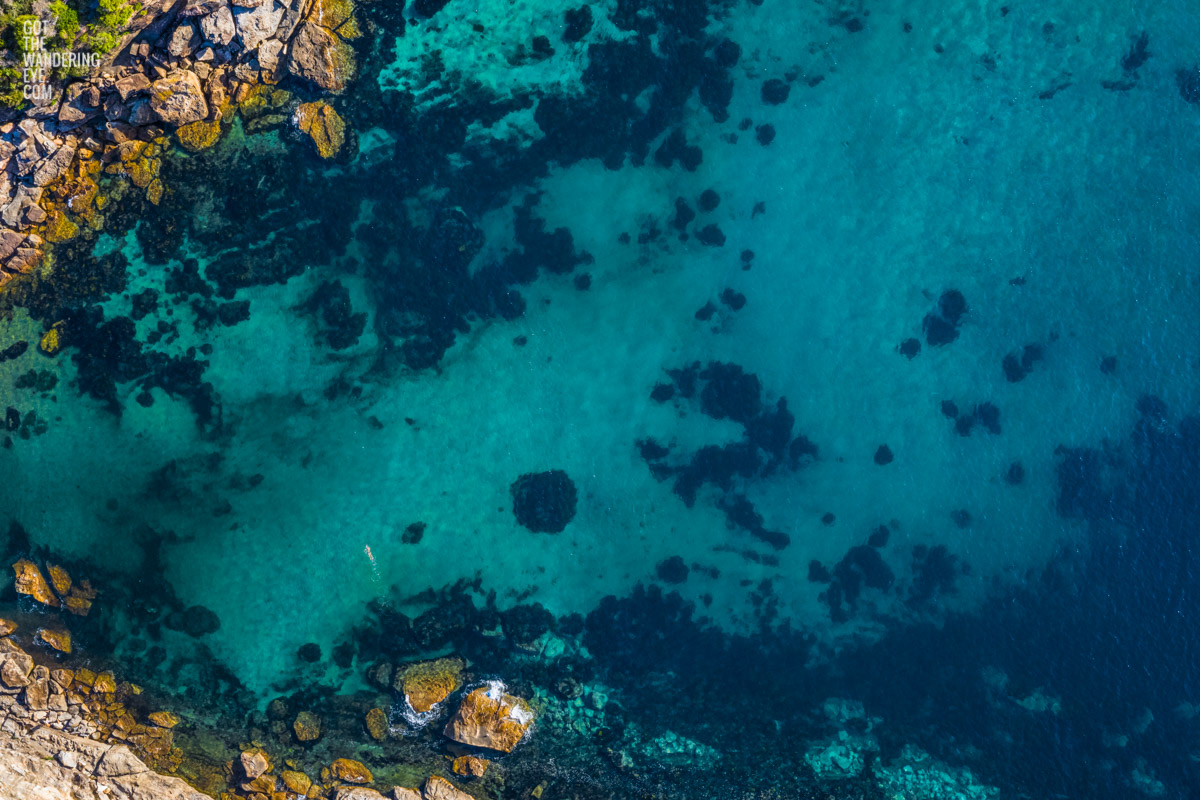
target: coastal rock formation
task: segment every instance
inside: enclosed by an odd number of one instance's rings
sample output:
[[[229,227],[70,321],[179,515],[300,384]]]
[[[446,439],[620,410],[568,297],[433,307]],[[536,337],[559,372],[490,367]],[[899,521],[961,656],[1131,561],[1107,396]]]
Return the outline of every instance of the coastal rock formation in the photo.
[[[485,774],[490,762],[476,756],[467,755],[455,758],[452,763],[452,770],[456,775],[479,778]]]
[[[472,796],[456,788],[450,782],[439,776],[434,775],[428,778],[423,788],[422,800],[475,800]],[[399,794],[397,800],[404,800]]]
[[[319,718],[310,712],[306,711],[302,711],[298,715],[293,724],[294,731],[298,740],[302,742],[309,742],[314,741],[320,737],[321,733],[321,723]]]
[[[34,562],[22,558],[14,564],[13,568],[16,574],[16,590],[18,594],[30,596],[36,601],[45,605],[56,607],[60,607],[60,602],[51,590],[49,585],[41,571]]]
[[[333,108],[323,101],[300,104],[293,116],[293,121],[297,128],[311,139],[321,157],[328,159],[338,154],[345,142],[345,123]]]
[[[186,70],[178,70],[155,82],[151,87],[149,104],[151,109],[161,121],[174,125],[184,125],[202,120],[208,116],[209,110],[200,80],[196,73]]]
[[[350,0],[190,0],[180,3],[148,1],[123,32],[121,58],[82,78],[56,72],[49,79],[52,95],[46,104],[29,109],[21,119],[0,122],[0,286],[16,275],[28,272],[41,261],[46,243],[66,242],[86,231],[103,229],[105,197],[95,181],[101,172],[125,175],[157,206],[166,191],[157,168],[171,128],[178,128],[179,145],[194,152],[211,146],[221,134],[220,122],[255,89],[278,83],[288,70],[327,91],[340,91],[355,73],[354,53],[345,41],[361,35]],[[346,137],[343,122],[331,109],[315,115],[312,135],[320,152],[334,154]],[[33,12],[54,30],[47,4],[38,3]],[[287,110],[275,106],[270,125],[286,121]],[[134,157],[118,147],[132,144],[141,148]]]
[[[335,779],[346,783],[365,784],[373,781],[373,776],[366,766],[355,760],[343,758],[338,758],[331,764],[330,771]]]
[[[34,666],[33,658],[22,652],[0,652],[0,682],[3,686],[14,690],[22,688],[28,685]]]
[[[249,780],[254,780],[267,772],[270,767],[269,761],[265,753],[260,750],[255,749],[242,752],[240,756],[239,760],[243,775]]]
[[[385,800],[384,796],[375,790],[362,787],[342,786],[335,789],[332,796],[333,800]]]
[[[314,22],[309,21],[302,24],[292,42],[288,67],[292,74],[310,81],[322,89],[333,92],[341,91],[354,74],[355,64],[352,49],[328,29]]]
[[[72,649],[70,633],[64,629],[52,629],[42,628],[37,631],[35,637],[35,641],[45,645],[56,651],[69,654]]]
[[[416,713],[427,713],[458,689],[462,684],[462,675],[465,665],[461,659],[450,657],[415,664],[397,672],[393,685],[394,689],[402,694]]]
[[[388,730],[388,721],[387,714],[381,709],[377,707],[369,710],[365,717],[365,727],[370,736],[377,741],[382,741],[387,738]]]
[[[533,712],[523,699],[507,694],[503,683],[493,682],[469,693],[461,702],[456,714],[447,725],[444,732],[447,737],[460,743],[510,753],[524,736],[535,718]]]
[[[0,800],[112,800],[117,797],[144,800],[209,800],[178,778],[164,776],[152,771],[123,745],[114,746],[65,733],[11,713],[17,700],[10,696],[0,696],[0,713],[8,717],[0,735],[0,761],[6,768],[0,770]]]

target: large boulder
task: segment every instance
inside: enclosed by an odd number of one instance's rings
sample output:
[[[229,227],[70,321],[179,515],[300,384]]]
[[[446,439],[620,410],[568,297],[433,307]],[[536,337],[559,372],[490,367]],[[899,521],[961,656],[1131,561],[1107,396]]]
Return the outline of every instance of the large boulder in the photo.
[[[332,32],[325,28],[312,22],[306,22],[301,25],[292,42],[288,68],[293,74],[310,81],[323,89],[333,92],[341,91],[353,76],[355,69],[353,50]]]
[[[238,30],[229,6],[223,5],[215,11],[199,19],[201,32],[206,40],[219,47],[229,44],[237,34]]]
[[[427,713],[444,700],[461,686],[464,663],[461,659],[449,657],[414,664],[403,670],[397,670],[393,685],[395,690],[402,694],[413,710],[419,713]]]
[[[184,58],[189,56],[199,48],[202,40],[194,24],[185,20],[174,29],[167,40],[167,50],[169,54],[177,58]],[[126,99],[123,93],[122,100]]]
[[[562,531],[575,515],[577,500],[577,490],[569,476],[563,470],[552,470],[547,472],[523,474],[512,484],[513,512],[518,522],[524,527],[535,532],[557,533]]]
[[[163,122],[174,125],[183,125],[205,119],[208,115],[208,107],[199,78],[195,73],[188,70],[178,70],[157,81],[152,85],[149,97],[149,106]]]
[[[524,736],[534,719],[534,715],[528,704],[522,699],[505,693],[505,686],[499,682],[491,682],[486,686],[476,689],[463,698],[455,715],[446,726],[444,734],[449,738],[460,743],[510,753]]]
[[[31,597],[36,601],[45,605],[57,607],[61,604],[58,599],[52,592],[49,585],[41,571],[33,562],[26,559],[20,559],[13,566],[16,575],[15,584],[17,593]]]
[[[448,781],[436,775],[432,775],[427,779],[423,789],[422,800],[475,800],[472,796],[456,788]]]
[[[27,654],[23,652],[6,652],[0,654],[0,684],[9,689],[19,689],[28,685],[34,665],[33,659]]]
[[[340,786],[335,789],[333,795],[333,800],[385,800],[384,796],[374,790],[363,787],[345,786]]]
[[[359,761],[345,758],[338,758],[331,764],[330,771],[335,779],[344,783],[361,784],[373,782],[373,776],[367,767]]]
[[[293,119],[298,129],[311,139],[320,156],[327,159],[336,155],[342,148],[345,142],[345,123],[333,108],[323,101],[316,101],[302,104],[296,110]]]
[[[241,37],[246,51],[253,51],[272,37],[281,24],[286,9],[274,0],[270,0],[252,8],[238,8],[233,12],[237,30]],[[264,63],[262,67],[274,70],[274,64],[269,65]]]
[[[76,82],[67,87],[58,114],[59,130],[67,130],[99,116],[103,113],[103,109],[96,103],[91,102],[94,98],[88,85],[82,82]]]
[[[20,246],[25,240],[25,235],[9,229],[0,227],[0,262],[4,262],[17,251]]]
[[[74,159],[76,151],[76,143],[73,137],[63,143],[51,156],[40,163],[33,173],[32,180],[35,186],[46,186],[65,173],[70,167]]]

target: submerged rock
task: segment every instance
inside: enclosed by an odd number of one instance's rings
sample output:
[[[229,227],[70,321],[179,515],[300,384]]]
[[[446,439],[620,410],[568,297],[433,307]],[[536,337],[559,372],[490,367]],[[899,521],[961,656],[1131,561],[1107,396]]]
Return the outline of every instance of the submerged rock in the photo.
[[[365,716],[364,724],[367,731],[371,737],[377,741],[382,741],[387,738],[388,730],[388,721],[387,714],[380,708],[376,707],[369,710]]]
[[[70,592],[72,585],[72,581],[68,572],[60,566],[47,563],[47,573],[51,583],[56,593],[60,596],[66,595]]]
[[[210,121],[201,120],[179,127],[176,131],[176,135],[181,146],[191,152],[198,152],[212,146],[219,140],[221,133],[220,123],[216,120]]]
[[[385,800],[384,796],[375,790],[363,787],[353,786],[342,786],[335,789],[332,796],[333,800]]]
[[[504,684],[493,682],[476,689],[463,698],[455,715],[447,725],[444,732],[447,737],[461,743],[510,753],[524,736],[534,718],[533,712],[523,699],[506,694]]]
[[[452,763],[452,771],[457,775],[476,778],[483,777],[490,762],[488,760],[473,756],[468,755],[455,758]]]
[[[314,741],[320,737],[321,733],[321,721],[317,716],[307,711],[302,711],[298,715],[293,724],[293,729],[298,740],[302,742],[309,742]]]
[[[577,491],[574,483],[563,470],[552,470],[547,472],[523,474],[512,485],[513,511],[518,522],[530,531],[552,533],[561,532],[576,514]]]

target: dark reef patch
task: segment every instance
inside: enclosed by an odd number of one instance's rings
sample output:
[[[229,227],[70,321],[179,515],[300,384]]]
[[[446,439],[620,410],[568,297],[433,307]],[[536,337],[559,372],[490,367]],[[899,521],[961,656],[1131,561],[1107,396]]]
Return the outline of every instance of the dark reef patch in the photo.
[[[959,328],[962,317],[968,312],[965,297],[957,290],[952,289],[946,291],[940,296],[934,311],[926,315],[922,324],[927,343],[931,346],[940,346],[948,344],[956,340],[959,334]]]
[[[519,524],[531,531],[549,533],[560,533],[575,516],[578,495],[575,484],[563,470],[553,470],[545,472],[521,475],[512,485],[513,511]]]
[[[680,556],[671,556],[657,564],[655,573],[658,578],[666,583],[673,584],[680,584],[686,581],[689,575],[689,568]]]

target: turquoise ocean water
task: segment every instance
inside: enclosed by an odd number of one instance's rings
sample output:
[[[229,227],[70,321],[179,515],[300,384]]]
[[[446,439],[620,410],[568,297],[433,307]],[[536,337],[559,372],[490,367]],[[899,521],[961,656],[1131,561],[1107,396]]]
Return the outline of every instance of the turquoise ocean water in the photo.
[[[115,346],[0,363],[4,403],[49,421],[48,430],[0,450],[0,517],[21,522],[31,541],[125,586],[99,643],[139,619],[138,594],[214,611],[220,628],[198,638],[167,629],[154,644],[170,654],[205,645],[260,705],[299,680],[359,690],[369,657],[343,649],[375,604],[416,618],[440,602],[434,591],[463,580],[479,608],[539,604],[556,618],[593,614],[606,596],[629,599],[639,583],[678,593],[707,631],[751,649],[802,635],[804,655],[778,662],[766,688],[836,664],[846,698],[876,696],[853,679],[932,646],[952,670],[966,645],[962,626],[1020,643],[1042,641],[1046,619],[1003,627],[997,612],[1028,591],[1069,620],[1099,531],[1137,538],[1187,502],[1185,484],[1165,490],[1165,507],[1069,500],[1100,471],[1071,471],[1077,448],[1111,454],[1104,484],[1137,485],[1129,431],[1181,427],[1198,403],[1200,107],[1180,89],[1200,59],[1196,3],[928,2],[588,3],[592,24],[578,42],[563,41],[577,3],[451,1],[432,14],[371,8],[360,82],[336,103],[357,135],[357,154],[334,166],[315,162],[285,131],[247,137],[237,130],[209,154],[177,157],[169,207],[100,240],[93,254],[124,260],[124,287],[87,298],[109,320],[130,315],[138,292],[157,291],[158,309],[134,323],[142,353],[196,354],[219,403],[219,423],[199,424],[188,393],[119,377],[134,358]],[[1172,692],[1091,717],[1077,707],[1051,763],[1111,761],[1088,791],[1188,797],[1186,751],[1104,749],[1144,707],[1161,719],[1196,697],[1193,677],[1174,675]],[[551,470],[565,471],[578,493],[573,514],[560,533],[531,532],[514,513],[514,481]],[[1013,774],[988,766],[984,736],[938,756],[988,775],[1005,795],[1063,791],[1045,763]],[[168,285],[188,257],[222,300],[250,301],[248,320],[207,326],[188,292]],[[304,306],[327,280],[345,288],[333,306],[366,315],[360,336],[337,348],[334,333],[355,323]],[[1061,697],[1077,679],[1072,667],[1029,673],[1005,715],[1037,691]],[[222,282],[213,270],[252,250],[275,269],[270,278]],[[1001,643],[986,678],[969,658],[958,669],[983,694],[1010,672]],[[5,339],[34,339],[50,321],[22,308],[1,324]],[[82,376],[108,370],[121,415],[76,387]],[[1163,562],[1148,557],[1120,581],[1153,580],[1185,562],[1186,545]],[[866,707],[895,725],[880,764],[905,742],[907,705]],[[781,713],[821,716],[819,697],[809,706],[738,723],[796,733]],[[748,418],[768,418],[785,399],[791,430],[756,434]],[[13,388],[31,367],[58,375],[55,392]],[[153,247],[169,220],[187,232],[163,257]],[[758,382],[722,384],[712,365],[737,365]],[[948,631],[940,643],[903,643],[913,629]],[[932,330],[952,316],[953,340],[938,345]],[[1055,596],[1047,567],[1077,587]],[[306,642],[325,654],[315,665],[296,658]],[[1169,602],[1182,615],[1195,610],[1187,590]],[[1089,663],[1082,639],[1061,664]],[[946,310],[948,291],[966,300],[960,316]],[[522,295],[520,314],[496,298]],[[1184,468],[1195,459],[1182,426]],[[686,475],[703,475],[689,497]]]

